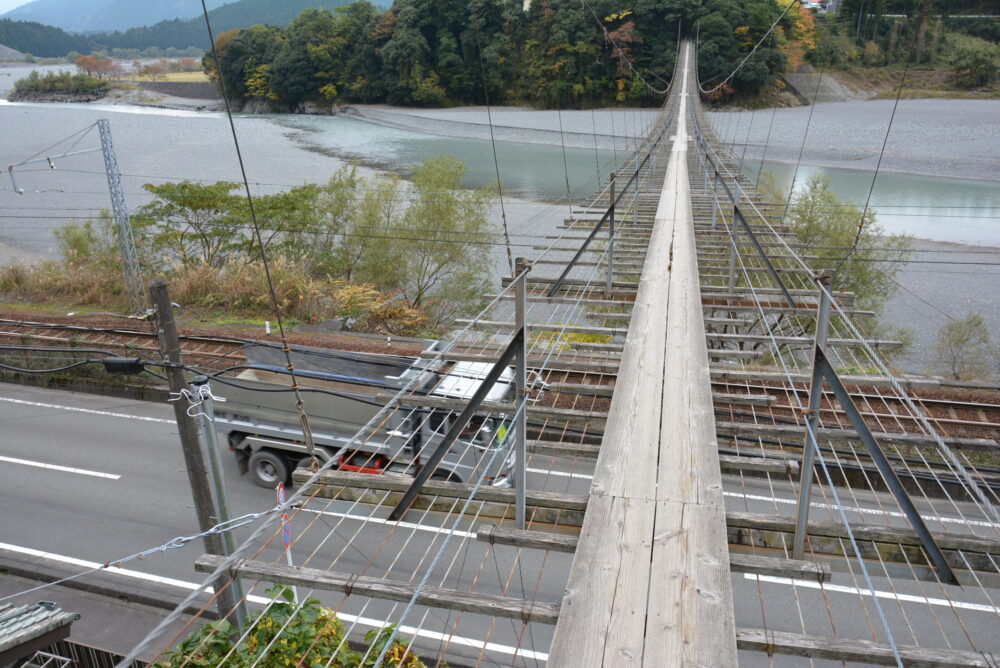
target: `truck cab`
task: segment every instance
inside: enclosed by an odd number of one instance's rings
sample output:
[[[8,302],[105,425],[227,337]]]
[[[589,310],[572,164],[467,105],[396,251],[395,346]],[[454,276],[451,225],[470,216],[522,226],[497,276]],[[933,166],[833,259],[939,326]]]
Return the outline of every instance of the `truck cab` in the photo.
[[[462,406],[478,389],[492,365],[477,362],[433,363],[427,350],[421,358],[339,351],[325,351],[311,355],[299,352],[295,372],[312,431],[316,458],[322,463],[332,460],[338,469],[374,474],[413,476],[451,426]],[[310,456],[303,436],[287,371],[273,357],[248,355],[248,366],[237,375],[226,377],[226,384],[216,383],[214,392],[226,401],[215,402],[217,428],[227,433],[229,446],[236,456],[242,473],[249,473],[254,484],[271,489],[281,482],[289,485],[291,473],[300,463],[309,464]],[[507,485],[513,458],[491,455],[502,446],[511,421],[507,415],[474,415],[432,477],[462,483],[476,478],[492,458],[491,470],[485,472],[485,479],[494,485]],[[413,385],[415,395],[435,398],[434,407],[402,405],[373,421],[375,426],[367,426],[401,388]],[[492,402],[510,401],[513,393],[513,370],[506,369],[485,399]],[[456,408],[438,407],[454,401]]]

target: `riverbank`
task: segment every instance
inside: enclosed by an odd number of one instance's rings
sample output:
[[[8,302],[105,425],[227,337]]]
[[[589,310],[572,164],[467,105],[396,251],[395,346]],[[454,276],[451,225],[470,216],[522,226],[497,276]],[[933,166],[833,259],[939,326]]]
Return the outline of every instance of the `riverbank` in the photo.
[[[94,93],[64,92],[65,91],[54,92],[49,92],[13,93],[8,97],[8,101],[13,102],[36,103],[88,103],[100,101],[106,99],[111,91],[107,90],[102,90]]]
[[[937,177],[1000,181],[1000,107],[1000,100],[967,100],[922,99],[900,101],[898,106],[891,100],[822,103],[807,107],[731,112],[715,111],[707,114],[719,138],[731,146],[734,152],[752,162],[762,160],[812,166],[923,175]]]
[[[658,110],[541,111],[522,108],[405,109],[385,106],[360,106],[356,117],[237,115],[236,122],[253,191],[271,193],[307,182],[322,182],[348,161],[404,175],[427,157],[441,153],[456,154],[469,165],[470,187],[495,184],[498,168],[504,185],[506,214],[514,250],[528,255],[567,214],[565,191],[567,179],[578,202],[594,188],[596,172],[604,179],[655,119]],[[123,99],[86,105],[0,105],[0,118],[11,140],[0,157],[14,163],[101,116],[111,118],[130,209],[149,201],[143,183],[185,179],[239,181],[226,117],[200,110],[203,100],[159,97],[136,105]],[[974,212],[983,230],[983,246],[1000,246],[1000,231],[993,232],[1000,207],[993,182],[983,182],[976,200],[965,194],[955,201],[951,190],[976,181],[957,181],[984,169],[978,158],[1000,156],[994,116],[963,101],[921,101],[900,103],[873,200],[879,218],[906,227],[931,220],[947,231],[956,229],[961,215]],[[852,171],[862,193],[843,197],[864,201],[888,123],[891,100],[816,106],[812,123],[807,120],[809,108],[718,115],[720,133],[757,160],[765,147],[767,162],[780,155],[794,165],[807,125],[809,129],[803,165],[816,156],[828,158],[830,166]],[[900,281],[904,286],[889,305],[891,321],[915,329],[917,352],[902,363],[904,370],[919,373],[928,368],[930,347],[937,329],[951,317],[963,317],[968,310],[978,310],[987,317],[992,331],[1000,333],[1000,314],[995,295],[997,257],[945,252],[988,253],[988,248],[930,243],[928,249],[941,251],[932,264],[911,262]],[[9,182],[0,180],[0,206],[11,207],[0,240],[9,245],[11,258],[22,248],[50,257],[54,251],[51,232],[69,217],[85,217],[107,207],[107,189],[94,172],[75,172],[68,168],[18,176],[27,193],[25,200],[11,196]],[[913,203],[929,189],[924,182],[900,193],[891,208],[880,202],[896,159],[903,168],[951,178],[936,185],[933,205],[914,213]],[[498,275],[506,270],[505,249],[498,245],[491,254]],[[497,164],[489,140],[491,123],[496,138]],[[910,104],[944,106],[910,112]],[[31,206],[48,208],[46,214],[25,213]],[[752,151],[759,131],[761,151]],[[862,161],[839,145],[861,153]],[[922,251],[913,260],[928,260]],[[805,167],[799,173],[800,184],[806,176]],[[766,139],[773,114],[774,129]],[[492,216],[499,227],[499,209]]]

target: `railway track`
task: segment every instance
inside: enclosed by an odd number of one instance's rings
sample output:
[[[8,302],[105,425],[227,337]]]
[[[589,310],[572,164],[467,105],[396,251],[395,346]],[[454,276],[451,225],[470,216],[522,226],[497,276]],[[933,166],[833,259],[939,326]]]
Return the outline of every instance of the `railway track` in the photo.
[[[109,327],[63,323],[43,323],[7,320],[0,320],[0,347],[6,346],[37,347],[44,353],[44,348],[52,348],[69,355],[73,355],[73,349],[90,350],[102,350],[116,355],[153,360],[160,360],[159,343],[155,331],[145,331],[135,328]],[[208,370],[215,370],[243,363],[246,359],[244,352],[247,343],[241,340],[198,335],[181,335],[182,353],[187,364]],[[26,355],[31,351],[21,350]]]
[[[983,439],[1000,440],[1000,392],[983,390],[975,393],[975,400],[969,400],[969,391],[924,389],[911,391],[911,400],[941,435],[954,438]],[[893,394],[873,392],[863,387],[853,388],[850,394],[869,426],[876,430],[886,431],[918,432],[923,429],[921,419],[915,415],[906,401]],[[758,419],[765,420],[769,417],[786,421],[801,415],[801,407],[807,403],[808,386],[794,387],[721,381],[712,384],[730,394],[738,392],[772,400],[764,404],[766,410],[753,411]],[[831,402],[824,400],[820,408],[821,421],[825,426],[849,427],[844,411]],[[733,406],[735,402],[717,401],[715,405]]]

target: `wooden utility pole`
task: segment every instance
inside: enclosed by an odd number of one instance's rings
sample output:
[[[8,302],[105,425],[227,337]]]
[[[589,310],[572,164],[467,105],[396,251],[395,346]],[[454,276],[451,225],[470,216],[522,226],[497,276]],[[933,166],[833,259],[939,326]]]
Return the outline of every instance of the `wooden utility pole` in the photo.
[[[187,413],[188,402],[179,399],[172,402],[200,531],[207,531],[221,521],[212,493],[196,420]],[[150,300],[154,307],[157,329],[161,352],[166,362],[178,365],[182,362],[180,344],[167,285],[162,279],[155,279],[149,283]],[[228,618],[233,624],[238,622],[229,615],[239,607],[228,577],[222,577],[215,584],[217,590],[221,589],[217,599],[220,616]],[[179,366],[167,366],[166,371],[170,392],[176,396],[189,387],[183,371]],[[212,534],[204,537],[205,551],[211,554],[225,556],[224,544],[220,534]]]

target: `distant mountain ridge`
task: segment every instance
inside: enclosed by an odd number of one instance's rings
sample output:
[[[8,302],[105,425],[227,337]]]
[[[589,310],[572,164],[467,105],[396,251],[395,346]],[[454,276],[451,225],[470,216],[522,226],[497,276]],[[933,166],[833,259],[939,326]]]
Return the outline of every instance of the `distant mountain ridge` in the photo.
[[[203,20],[199,17],[162,21],[151,26],[135,27],[124,31],[90,35],[71,34],[61,29],[36,22],[14,21],[5,16],[0,19],[0,43],[20,51],[43,57],[62,57],[71,51],[86,53],[96,50],[127,49],[143,50],[150,47],[162,49],[175,48],[181,50],[191,47],[207,50],[210,46]],[[351,0],[239,0],[217,7],[209,12],[213,27],[216,33],[263,23],[281,27],[286,26],[306,8],[321,7],[331,10],[349,4]],[[221,0],[214,0],[217,6]]]
[[[85,53],[95,49],[94,42],[85,36],[67,33],[61,29],[35,22],[21,22],[8,19],[0,19],[0,43],[19,51],[41,57],[62,57],[73,51]]]
[[[339,7],[351,4],[354,0],[255,0],[239,0],[219,7],[209,12],[213,30],[217,34],[237,28],[245,28],[253,25],[264,24],[280,27],[288,26],[305,8],[324,8],[332,11]],[[92,36],[93,40],[107,48],[142,49],[152,46],[164,49],[172,47],[182,49],[193,46],[208,50],[210,45],[203,19],[199,16],[194,19],[165,21],[146,27],[136,27],[123,32]],[[376,7],[382,3],[375,2]]]
[[[9,11],[0,17],[20,21],[36,22],[60,28],[69,32],[113,32],[178,18],[187,19],[197,16],[201,11],[201,0],[36,0]],[[213,9],[233,0],[207,0],[208,9]]]

